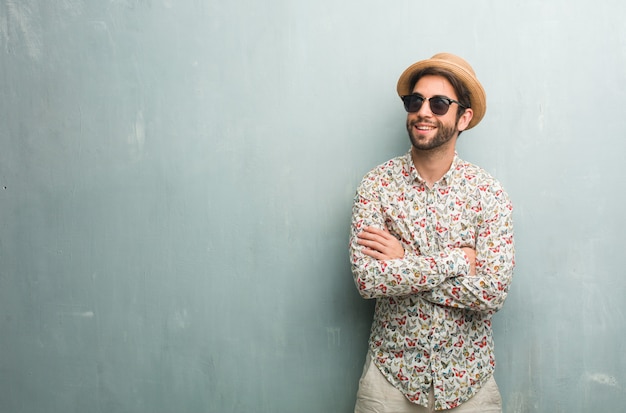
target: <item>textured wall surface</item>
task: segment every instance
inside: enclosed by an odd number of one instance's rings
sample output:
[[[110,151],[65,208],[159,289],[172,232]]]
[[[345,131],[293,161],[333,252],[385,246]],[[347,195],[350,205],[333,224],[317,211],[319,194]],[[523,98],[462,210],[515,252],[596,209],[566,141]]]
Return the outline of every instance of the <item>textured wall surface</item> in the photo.
[[[516,205],[517,269],[506,307],[495,316],[497,374],[507,413],[621,411],[626,387],[626,276],[622,262],[625,188],[622,172],[626,124],[623,103],[626,99],[626,3],[619,1],[502,2],[493,0],[432,2],[240,0],[0,0],[0,411],[9,413],[114,412],[313,412],[350,413],[364,359],[373,303],[359,298],[349,271],[347,240],[352,196],[361,177],[372,167],[408,150],[403,108],[394,91],[397,78],[407,65],[441,51],[457,53],[472,63],[488,94],[488,111],[481,125],[461,135],[458,150],[462,158],[482,166],[501,180]]]

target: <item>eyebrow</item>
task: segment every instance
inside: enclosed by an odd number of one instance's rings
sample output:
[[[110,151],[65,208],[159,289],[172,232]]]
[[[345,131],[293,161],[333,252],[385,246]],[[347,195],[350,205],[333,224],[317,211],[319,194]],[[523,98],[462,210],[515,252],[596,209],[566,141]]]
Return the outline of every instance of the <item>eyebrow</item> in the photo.
[[[441,98],[455,101],[456,100],[445,95],[434,95],[427,99],[438,98]],[[419,93],[413,92],[412,95],[416,95],[422,98],[426,99],[421,93]]]

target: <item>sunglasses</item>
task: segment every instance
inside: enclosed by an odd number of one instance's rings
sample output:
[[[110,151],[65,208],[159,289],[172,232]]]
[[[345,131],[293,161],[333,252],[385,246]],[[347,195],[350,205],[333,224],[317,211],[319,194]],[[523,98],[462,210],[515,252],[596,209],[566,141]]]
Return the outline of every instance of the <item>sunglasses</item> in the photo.
[[[410,95],[406,95],[401,97],[404,103],[405,110],[410,113],[419,111],[424,101],[428,100],[431,112],[435,115],[442,116],[447,113],[451,104],[455,103],[466,110],[468,108],[455,100],[444,97],[438,96],[427,98],[417,94],[412,94]]]

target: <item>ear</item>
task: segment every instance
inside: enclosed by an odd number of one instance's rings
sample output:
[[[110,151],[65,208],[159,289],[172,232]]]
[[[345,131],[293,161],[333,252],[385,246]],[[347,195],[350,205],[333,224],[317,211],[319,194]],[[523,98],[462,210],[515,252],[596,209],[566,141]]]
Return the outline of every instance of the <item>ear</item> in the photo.
[[[463,131],[466,129],[470,122],[473,117],[473,111],[471,108],[467,108],[463,114],[462,114],[457,123],[457,127],[459,131]]]

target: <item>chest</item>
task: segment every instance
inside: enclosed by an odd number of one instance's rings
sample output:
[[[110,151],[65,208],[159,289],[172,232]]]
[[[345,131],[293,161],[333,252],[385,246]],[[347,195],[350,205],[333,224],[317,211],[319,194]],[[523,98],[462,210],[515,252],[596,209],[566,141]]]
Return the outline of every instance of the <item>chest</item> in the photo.
[[[414,245],[423,253],[434,252],[444,248],[457,248],[465,246],[474,246],[484,213],[480,197],[474,196],[474,192],[468,187],[436,186],[429,188],[421,185],[411,187],[399,188],[395,191],[388,191],[381,196],[381,207],[387,228],[405,243]]]

